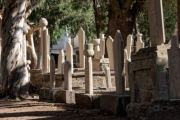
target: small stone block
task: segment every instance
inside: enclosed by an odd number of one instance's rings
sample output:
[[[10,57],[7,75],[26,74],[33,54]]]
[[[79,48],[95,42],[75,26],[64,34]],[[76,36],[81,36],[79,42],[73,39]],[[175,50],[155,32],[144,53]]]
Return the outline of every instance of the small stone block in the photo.
[[[103,112],[104,111],[111,113],[115,115],[119,115],[123,116],[126,115],[126,105],[130,103],[130,96],[124,96],[113,94],[115,95],[104,95],[100,97],[100,108]]]
[[[53,96],[50,88],[41,88],[40,90],[39,99],[42,100],[52,100],[52,96]]]
[[[82,106],[84,106],[90,108],[99,108],[100,106],[100,95],[95,95],[83,94],[77,93],[75,94],[76,100],[76,104]]]
[[[58,91],[54,91],[54,94],[53,101],[57,102],[61,102],[69,104],[75,104],[75,92],[74,91],[62,90],[56,90]]]

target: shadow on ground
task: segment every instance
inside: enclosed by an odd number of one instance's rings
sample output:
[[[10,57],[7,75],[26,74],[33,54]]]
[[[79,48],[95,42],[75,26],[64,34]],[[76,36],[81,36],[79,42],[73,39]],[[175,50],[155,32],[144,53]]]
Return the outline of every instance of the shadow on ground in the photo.
[[[39,102],[41,101],[39,101],[34,99],[30,99],[28,100],[18,102],[16,101],[12,101],[0,100],[0,120],[6,119],[11,120],[9,119],[15,120],[13,119],[30,120],[121,120],[126,120],[128,119],[117,117],[119,116],[115,116],[99,111],[101,110],[95,109],[91,109],[81,108],[75,105],[69,105],[61,103]]]

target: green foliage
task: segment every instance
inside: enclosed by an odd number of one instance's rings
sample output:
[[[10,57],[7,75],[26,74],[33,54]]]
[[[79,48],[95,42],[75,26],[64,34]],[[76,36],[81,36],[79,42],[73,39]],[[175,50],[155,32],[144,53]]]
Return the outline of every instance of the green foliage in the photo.
[[[168,42],[174,32],[175,28],[175,24],[176,24],[178,20],[177,7],[177,0],[165,0],[163,4],[164,15],[165,29],[166,35],[166,39]]]
[[[164,0],[163,3],[163,8],[164,18],[165,32],[166,38],[166,42],[168,42],[172,35],[175,29],[175,25],[177,22],[177,0]],[[141,33],[143,33],[143,37],[145,42],[146,42],[147,45],[149,41],[148,42],[145,38],[149,37],[150,35],[149,26],[148,15],[146,7],[144,5],[144,11],[140,12],[139,13],[137,16],[137,22],[138,22]]]
[[[77,33],[80,27],[81,27],[85,30],[87,38],[86,37],[87,41],[89,41],[95,38],[95,24],[94,15],[93,11],[92,2],[85,1],[79,0],[44,0],[39,7],[35,10],[34,10],[29,19],[29,20],[34,22],[34,23],[38,24],[39,19],[42,17],[46,18],[48,20],[49,24],[48,26],[51,38],[51,45],[63,34],[66,32],[66,28],[71,36],[75,36]]]

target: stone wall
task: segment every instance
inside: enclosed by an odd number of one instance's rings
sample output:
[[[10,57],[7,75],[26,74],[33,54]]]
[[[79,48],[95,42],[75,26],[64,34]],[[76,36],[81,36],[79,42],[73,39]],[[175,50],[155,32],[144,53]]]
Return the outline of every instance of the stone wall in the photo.
[[[49,73],[42,74],[38,72],[36,71],[38,70],[34,70],[30,73],[32,74],[31,81],[33,81],[34,85],[41,88],[41,87],[48,88],[50,87],[50,77]],[[94,72],[93,75],[94,89],[105,88],[106,88],[106,81],[105,72]],[[85,85],[85,77],[84,72],[75,72],[73,75],[73,88],[76,89],[84,89]],[[64,88],[64,78],[63,74],[55,74],[56,76],[56,87],[60,88],[58,87]],[[115,85],[114,72],[111,72],[112,84],[114,87]]]
[[[39,90],[40,90],[40,89],[42,86],[42,71],[39,69],[34,69],[30,70],[30,81],[31,85]]]
[[[165,58],[167,57],[167,49],[163,50],[159,50],[156,48],[144,48],[146,49],[141,49],[138,53],[132,56],[132,61],[129,65],[129,69],[130,71],[129,75],[130,79],[131,97],[131,102],[140,103],[150,102],[154,100],[162,99],[166,99],[166,101],[169,97],[168,86],[168,79],[167,62]]]

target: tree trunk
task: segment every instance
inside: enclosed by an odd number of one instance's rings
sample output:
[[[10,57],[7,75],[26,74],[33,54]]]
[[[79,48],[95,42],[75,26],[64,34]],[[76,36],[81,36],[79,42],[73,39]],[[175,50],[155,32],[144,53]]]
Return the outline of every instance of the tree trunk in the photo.
[[[29,82],[28,75],[27,66],[23,58],[23,42],[24,38],[23,35],[24,15],[25,15],[26,7],[27,0],[7,0],[5,6],[5,10],[3,15],[2,28],[2,53],[1,60],[2,72],[3,92],[6,95],[13,97],[19,97],[24,94],[27,93],[28,89]]]
[[[27,47],[27,48],[31,62],[31,66],[30,64],[31,69],[35,69],[37,66],[37,59],[38,61],[37,55],[35,49],[34,43],[33,34],[27,34],[27,38],[29,42],[28,46]]]
[[[96,32],[96,37],[99,38],[100,36],[101,29],[100,22],[101,22],[99,18],[99,13],[98,9],[97,0],[93,0],[94,16],[95,16]]]
[[[114,38],[116,31],[119,30],[121,31],[122,36],[124,40],[125,45],[126,47],[126,40],[127,36],[133,32],[133,28],[135,27],[135,18],[131,11],[131,6],[132,0],[129,0],[124,3],[120,3],[123,1],[117,0],[110,0],[109,3],[110,4],[109,9],[109,14],[108,31],[108,36],[110,36]]]

